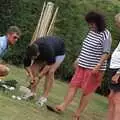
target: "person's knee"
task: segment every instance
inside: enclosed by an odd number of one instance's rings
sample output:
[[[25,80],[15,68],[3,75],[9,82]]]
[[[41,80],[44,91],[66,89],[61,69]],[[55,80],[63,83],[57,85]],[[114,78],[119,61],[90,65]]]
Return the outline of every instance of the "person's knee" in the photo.
[[[9,68],[4,66],[4,67],[1,68],[0,72],[0,76],[5,76],[9,74],[10,69]]]
[[[54,80],[54,73],[55,73],[54,69],[50,69],[47,74],[47,76],[46,74],[47,79],[51,81],[52,80]]]
[[[49,75],[52,75],[50,76],[54,75],[55,71],[54,67],[53,69],[52,67],[49,71]]]
[[[113,102],[116,106],[117,104],[120,105],[120,93],[118,92],[119,93],[115,93],[113,98]]]

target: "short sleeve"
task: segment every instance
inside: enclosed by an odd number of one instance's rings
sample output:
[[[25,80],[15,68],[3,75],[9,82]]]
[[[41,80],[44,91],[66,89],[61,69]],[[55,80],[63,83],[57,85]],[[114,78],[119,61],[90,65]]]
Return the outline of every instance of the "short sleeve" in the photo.
[[[112,39],[111,35],[109,31],[105,31],[103,35],[104,40],[103,41],[103,53],[110,53],[111,49]]]
[[[6,48],[6,43],[5,42],[7,41],[2,38],[0,41],[0,56],[3,56],[5,52]]]

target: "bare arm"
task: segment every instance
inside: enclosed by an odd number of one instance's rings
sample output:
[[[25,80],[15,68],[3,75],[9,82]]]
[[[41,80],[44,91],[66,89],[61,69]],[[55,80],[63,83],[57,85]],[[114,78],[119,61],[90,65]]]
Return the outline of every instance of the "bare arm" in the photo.
[[[74,61],[73,66],[73,68],[76,69],[78,65],[79,58],[78,58]]]
[[[106,53],[102,55],[100,60],[98,64],[93,68],[93,72],[96,72],[94,73],[98,72],[98,69],[99,71],[104,62],[108,59],[109,55],[110,54]]]
[[[111,47],[112,39],[110,32],[106,31],[105,33],[104,31],[104,35],[103,39],[104,37],[103,44],[103,55],[102,55],[100,60],[97,65],[93,68],[93,72],[97,72],[103,64],[108,58],[110,54]]]
[[[106,53],[102,55],[100,60],[98,64],[99,65],[101,66],[101,64],[102,66],[104,62],[109,58],[110,54]]]
[[[27,71],[27,76],[29,76],[32,81],[34,78],[30,67],[25,67],[26,73]]]
[[[42,70],[41,72],[40,70],[39,77],[40,77],[44,76],[48,71],[50,67],[50,65],[45,65],[45,66]]]

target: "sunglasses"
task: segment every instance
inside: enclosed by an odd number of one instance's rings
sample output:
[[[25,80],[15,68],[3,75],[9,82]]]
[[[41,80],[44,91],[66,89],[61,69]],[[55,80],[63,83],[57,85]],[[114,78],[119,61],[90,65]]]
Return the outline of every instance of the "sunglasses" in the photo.
[[[17,36],[13,36],[13,39],[19,39],[19,37]]]

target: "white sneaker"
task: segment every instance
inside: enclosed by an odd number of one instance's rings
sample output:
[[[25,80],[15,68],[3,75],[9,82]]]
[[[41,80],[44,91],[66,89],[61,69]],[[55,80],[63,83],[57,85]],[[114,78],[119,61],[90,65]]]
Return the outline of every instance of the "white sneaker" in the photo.
[[[35,93],[30,92],[25,94],[22,96],[22,99],[27,100],[35,97]]]
[[[40,97],[37,103],[38,104],[42,107],[47,101],[47,98],[43,97]]]

